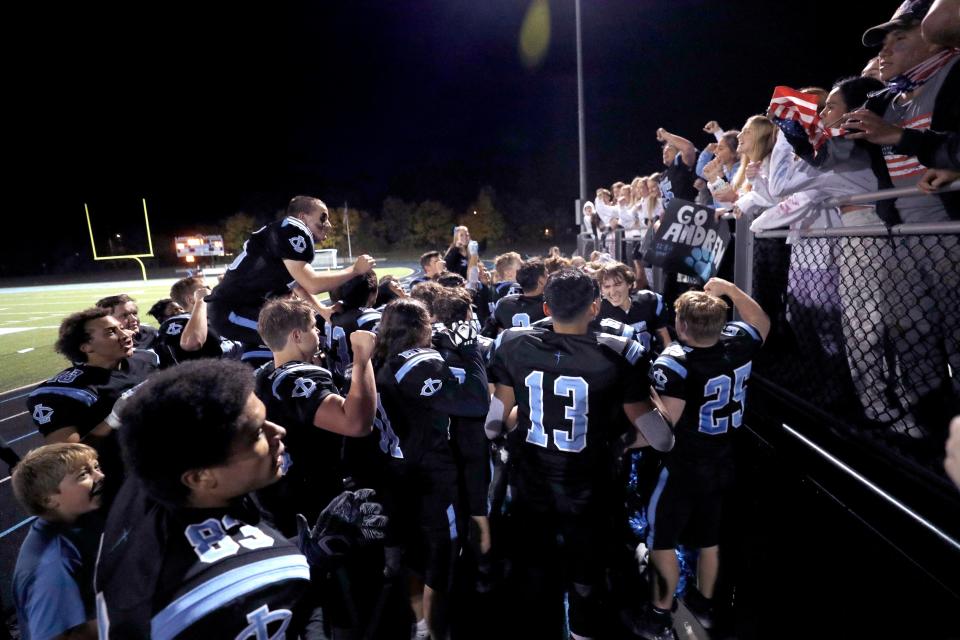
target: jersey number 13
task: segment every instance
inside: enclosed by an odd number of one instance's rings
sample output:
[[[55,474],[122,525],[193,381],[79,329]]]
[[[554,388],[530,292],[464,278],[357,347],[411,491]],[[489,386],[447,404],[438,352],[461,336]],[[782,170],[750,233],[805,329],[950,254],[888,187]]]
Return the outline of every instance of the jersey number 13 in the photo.
[[[553,385],[553,396],[572,400],[572,404],[568,405],[564,401],[564,418],[572,423],[570,430],[562,429],[552,429],[552,435],[555,446],[562,452],[577,453],[586,448],[587,438],[589,405],[588,400],[589,385],[582,377],[558,376]],[[549,436],[543,424],[544,414],[544,396],[543,385],[544,373],[540,371],[534,371],[523,380],[529,392],[531,425],[525,441],[543,447],[548,447]]]

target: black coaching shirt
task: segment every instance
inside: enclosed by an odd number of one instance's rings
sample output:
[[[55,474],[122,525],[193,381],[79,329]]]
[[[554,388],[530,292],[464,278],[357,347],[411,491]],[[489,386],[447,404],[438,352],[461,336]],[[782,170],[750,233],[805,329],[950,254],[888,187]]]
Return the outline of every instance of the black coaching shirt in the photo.
[[[277,482],[256,492],[257,500],[268,514],[272,524],[291,538],[296,532],[295,514],[302,512],[310,523],[314,522],[322,509],[342,491],[340,455],[344,437],[313,425],[316,411],[330,394],[339,395],[329,371],[321,367],[297,361],[290,361],[277,369],[272,362],[263,365],[256,373],[255,394],[265,404],[267,419],[284,427],[288,431],[284,439],[289,466],[284,476]]]
[[[685,400],[684,411],[674,426],[676,442],[674,448],[667,456],[668,466],[672,462],[690,461],[694,463],[720,459],[732,454],[732,432],[742,424],[746,403],[747,383],[751,373],[752,359],[762,345],[760,334],[755,328],[745,322],[733,322],[725,324],[718,344],[705,348],[694,348],[675,343],[666,348],[654,362],[650,371],[650,380],[659,394]]]
[[[297,218],[288,217],[260,228],[245,242],[243,250],[226,270],[223,280],[215,288],[207,300],[225,306],[244,318],[256,321],[259,310],[267,299],[288,293],[297,284],[282,261],[289,260],[311,263],[314,257],[314,243],[312,234],[304,223]]]
[[[649,390],[646,375],[648,356],[639,343],[626,337],[593,333],[582,335],[558,334],[544,326],[506,330],[498,339],[489,366],[490,381],[513,387],[518,411],[518,424],[510,439],[521,443],[515,462],[525,500],[546,510],[561,509],[575,513],[593,503],[595,493],[612,463],[611,442],[620,434],[624,421],[622,405],[649,399]]]

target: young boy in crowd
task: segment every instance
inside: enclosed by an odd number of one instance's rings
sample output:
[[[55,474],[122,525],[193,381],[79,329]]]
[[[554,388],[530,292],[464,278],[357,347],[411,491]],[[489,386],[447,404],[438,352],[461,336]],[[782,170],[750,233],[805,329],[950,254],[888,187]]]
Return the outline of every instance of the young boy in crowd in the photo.
[[[98,542],[102,528],[99,518],[88,516],[100,508],[104,476],[99,467],[95,450],[88,445],[77,443],[58,443],[39,447],[29,452],[13,471],[12,484],[16,497],[25,510],[36,517],[21,547],[14,571],[13,591],[22,639],[60,638],[81,639],[97,637],[93,574]]]

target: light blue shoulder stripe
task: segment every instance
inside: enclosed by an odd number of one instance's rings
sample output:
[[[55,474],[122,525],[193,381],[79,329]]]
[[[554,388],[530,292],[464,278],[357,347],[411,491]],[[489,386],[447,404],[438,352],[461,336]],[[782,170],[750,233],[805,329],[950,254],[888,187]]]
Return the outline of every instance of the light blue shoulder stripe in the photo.
[[[372,321],[380,321],[382,316],[381,312],[372,311],[374,312],[367,312],[359,316],[357,321],[357,325],[360,326],[364,325]]]
[[[228,316],[228,321],[239,326],[241,326],[252,329],[256,332],[258,330],[257,321],[241,316],[231,311]]]
[[[31,398],[41,395],[49,394],[65,396],[81,402],[87,406],[91,406],[98,400],[98,396],[94,393],[84,389],[79,389],[64,387],[54,387],[39,387],[29,394]]]
[[[211,613],[228,605],[238,598],[274,583],[292,580],[309,580],[309,568],[305,556],[298,554],[290,554],[264,560],[239,567],[221,574],[198,586],[169,604],[151,619],[151,637],[155,640],[171,640]]]
[[[252,350],[250,351],[245,351],[241,356],[241,361],[244,361],[257,358],[266,358],[273,359],[273,353],[268,350]]]
[[[419,354],[407,361],[397,372],[395,376],[397,383],[400,383],[405,375],[414,367],[421,362],[432,360],[444,361],[440,354],[434,351]]]
[[[655,361],[655,365],[660,365],[668,368],[677,373],[680,377],[685,379],[687,376],[687,369],[673,358],[661,356]]]

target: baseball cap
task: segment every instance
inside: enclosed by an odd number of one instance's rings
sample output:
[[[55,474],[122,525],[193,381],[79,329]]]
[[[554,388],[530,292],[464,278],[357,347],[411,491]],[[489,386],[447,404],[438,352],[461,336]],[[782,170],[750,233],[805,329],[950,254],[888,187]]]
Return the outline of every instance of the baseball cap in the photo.
[[[866,46],[871,47],[881,45],[887,33],[897,29],[907,29],[920,24],[934,0],[905,0],[894,13],[890,20],[865,31],[862,37],[862,43]]]

